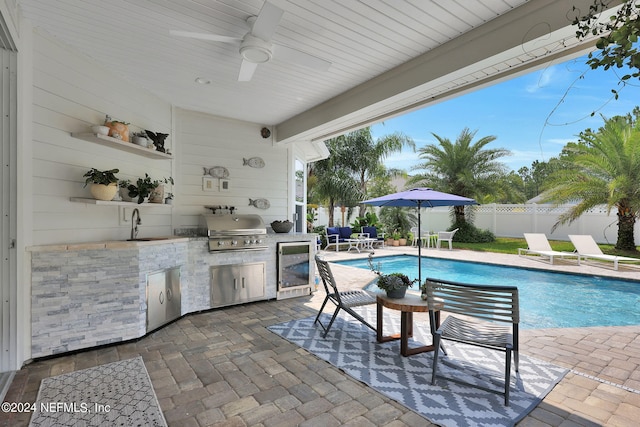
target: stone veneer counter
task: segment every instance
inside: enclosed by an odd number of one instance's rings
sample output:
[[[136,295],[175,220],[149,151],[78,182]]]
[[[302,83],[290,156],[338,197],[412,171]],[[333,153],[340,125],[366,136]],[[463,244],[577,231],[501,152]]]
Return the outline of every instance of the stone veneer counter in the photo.
[[[312,242],[315,249],[316,234],[286,234],[266,234],[267,250],[209,253],[207,237],[184,237],[174,236],[161,240],[139,241],[113,241],[35,246],[28,248],[31,256],[31,288],[32,358],[36,358],[138,338],[146,334],[147,295],[146,274],[177,267],[181,270],[181,315],[211,308],[210,266],[264,262],[266,269],[265,299],[275,299],[277,292],[277,273],[276,268],[277,242]]]

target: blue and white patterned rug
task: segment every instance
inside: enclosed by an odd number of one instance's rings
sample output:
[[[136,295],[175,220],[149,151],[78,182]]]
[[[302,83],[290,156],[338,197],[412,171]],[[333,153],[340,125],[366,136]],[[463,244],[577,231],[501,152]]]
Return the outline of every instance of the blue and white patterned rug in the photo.
[[[137,357],[131,359],[119,361],[43,379],[41,383],[29,427],[55,426],[167,426],[166,421],[160,407],[142,358]]]
[[[399,352],[399,341],[377,343],[375,333],[342,311],[326,338],[322,338],[322,329],[314,322],[314,316],[271,326],[268,329],[337,367],[349,375],[420,414],[435,424],[454,427],[469,426],[512,426],[528,414],[567,373],[566,369],[520,354],[519,372],[512,371],[511,379],[510,406],[504,406],[504,396],[437,377],[435,386],[430,384],[433,353],[425,353],[403,358]],[[441,355],[438,371],[440,375],[452,378],[458,378],[469,383],[478,383],[496,390],[503,390],[504,353],[445,341],[447,356]],[[416,322],[413,341],[409,341],[409,347],[432,343],[428,325]],[[399,331],[399,315],[385,312],[385,331]],[[364,307],[359,310],[369,321],[375,323],[375,308]],[[323,313],[323,324],[327,324],[329,316]]]

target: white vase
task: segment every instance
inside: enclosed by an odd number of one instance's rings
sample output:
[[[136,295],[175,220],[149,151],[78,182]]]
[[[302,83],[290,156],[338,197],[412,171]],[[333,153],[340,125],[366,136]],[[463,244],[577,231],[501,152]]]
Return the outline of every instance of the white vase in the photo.
[[[120,196],[123,201],[130,202],[137,202],[137,197],[131,197],[128,195],[129,191],[128,188],[120,188]]]
[[[110,128],[106,126],[98,125],[94,126],[92,128],[93,133],[97,135],[102,135],[106,136],[109,134]]]
[[[138,136],[134,136],[133,139],[133,143],[140,146],[145,147],[147,147],[149,142],[149,140],[145,137]]]

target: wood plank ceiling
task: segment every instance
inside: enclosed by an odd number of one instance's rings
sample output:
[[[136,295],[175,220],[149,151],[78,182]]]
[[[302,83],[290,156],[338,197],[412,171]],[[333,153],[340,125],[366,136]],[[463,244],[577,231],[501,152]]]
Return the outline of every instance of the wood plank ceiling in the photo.
[[[272,38],[272,42],[302,51],[332,63],[328,71],[318,71],[278,59],[277,48],[272,60],[258,66],[252,79],[246,83],[237,81],[241,60],[236,44],[170,36],[170,30],[212,33],[242,38],[249,30],[247,18],[258,14],[263,6],[263,0],[30,0],[19,0],[23,15],[39,31],[50,35],[129,80],[179,107],[282,128],[283,139],[299,137],[316,139],[382,118],[397,111],[407,110],[484,82],[487,78],[498,78],[507,70],[514,70],[576,47],[577,42],[569,25],[575,12],[570,9],[577,2],[586,8],[590,0],[360,0],[269,0],[285,12]],[[478,35],[498,34],[510,20],[525,19],[529,15],[534,17],[518,35],[505,34],[501,37],[521,37],[499,56],[489,50],[483,61],[474,59],[472,64],[461,61],[457,72],[448,71],[411,91],[401,88],[372,98],[372,106],[347,108],[342,117],[318,121],[305,116],[319,113],[319,108],[345,96],[383,88],[388,76],[402,76],[404,65],[450,46],[448,54],[438,54],[455,68],[456,58],[473,57],[478,52],[464,52],[465,45],[477,50],[471,41]],[[541,19],[548,7],[548,15],[565,10],[560,24]],[[560,37],[550,35],[560,26],[568,27]],[[210,81],[206,86],[195,82],[198,77]],[[309,123],[298,128],[292,121]],[[465,36],[473,38],[458,46]]]

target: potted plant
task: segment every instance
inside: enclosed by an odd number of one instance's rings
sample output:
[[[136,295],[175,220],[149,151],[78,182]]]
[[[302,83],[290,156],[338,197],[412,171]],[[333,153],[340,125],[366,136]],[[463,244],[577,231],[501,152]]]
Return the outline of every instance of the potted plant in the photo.
[[[144,202],[151,194],[152,191],[156,189],[159,184],[159,181],[152,181],[148,174],[145,173],[145,178],[138,178],[135,184],[130,184],[126,187],[128,191],[128,196],[137,199],[137,203],[140,204]]]
[[[118,184],[118,185],[120,189],[120,196],[123,201],[132,202],[137,198],[134,196],[129,195],[129,191],[128,187],[131,185],[131,181],[127,179],[123,180],[120,180]]]
[[[385,227],[384,229],[384,233],[386,236],[385,246],[393,246],[393,240],[394,242],[393,236],[393,232],[389,229]]]
[[[125,142],[129,142],[129,123],[121,121],[116,120],[112,120],[108,114],[105,118],[104,126],[110,127],[109,136],[119,139]]]
[[[168,184],[174,185],[174,181],[172,177],[164,178],[161,180],[152,181],[155,186],[150,195],[149,202],[154,203],[165,203],[164,192],[164,187],[163,183]]]
[[[118,190],[118,185],[117,187],[118,178],[114,175],[119,172],[119,169],[114,169],[103,171],[98,170],[93,167],[82,176],[86,178],[84,187],[91,183],[90,190],[92,195],[95,199],[107,201],[112,200]]]
[[[409,241],[413,242],[414,241],[414,237],[415,237],[414,233],[410,232],[406,234],[407,243],[407,245]]]
[[[407,234],[404,232],[400,232],[399,242],[399,246],[406,246],[407,244],[407,237],[406,239]]]
[[[412,280],[404,273],[395,272],[388,274],[383,274],[380,270],[380,263],[376,269],[373,264],[373,259],[371,255],[369,255],[368,263],[371,270],[378,276],[377,285],[380,289],[384,290],[389,298],[403,298],[405,295],[408,288],[413,286],[416,280]]]
[[[399,246],[400,244],[400,239],[401,235],[400,232],[396,231],[395,230],[392,234],[393,242],[393,246]]]
[[[401,233],[395,240],[399,240],[404,234],[404,230],[409,230],[414,222],[415,216],[406,212],[406,207],[386,206],[380,209],[380,221],[384,226],[386,230]],[[394,245],[399,246],[401,242],[399,242]],[[387,236],[394,236],[391,234],[387,234]]]
[[[143,131],[139,131],[141,132],[135,132],[131,134],[132,142],[135,144],[146,148],[149,144],[149,140],[145,132]]]
[[[165,198],[165,204],[167,204],[171,205],[173,201],[174,196],[172,192],[171,194],[170,191]]]

